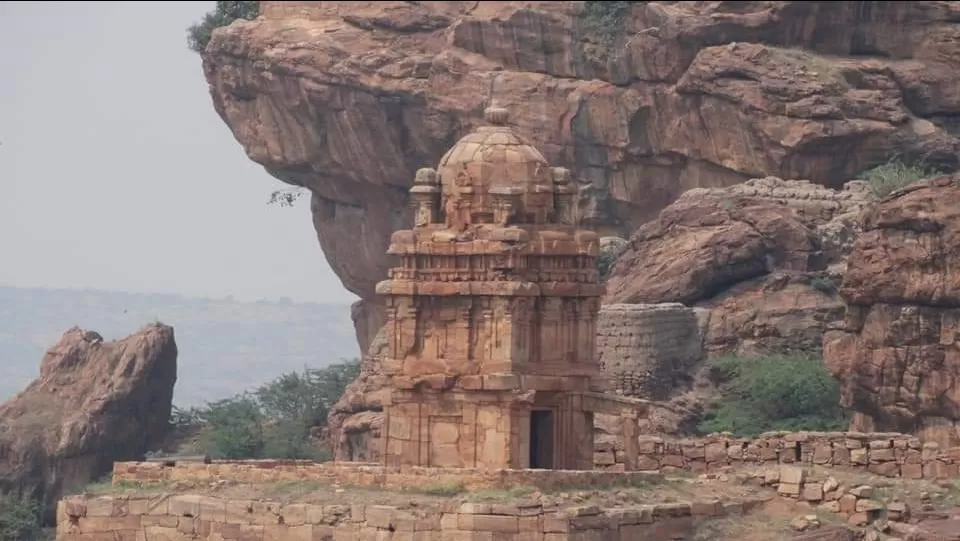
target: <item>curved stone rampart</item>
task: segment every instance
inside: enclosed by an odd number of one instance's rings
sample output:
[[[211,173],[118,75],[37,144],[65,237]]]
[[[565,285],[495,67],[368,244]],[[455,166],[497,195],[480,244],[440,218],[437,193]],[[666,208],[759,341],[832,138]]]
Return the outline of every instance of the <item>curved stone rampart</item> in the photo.
[[[698,321],[695,310],[678,303],[658,304],[614,304],[602,306],[597,323],[597,353],[608,390],[620,395],[657,400],[666,399],[682,381],[690,377],[690,368],[703,358]]]

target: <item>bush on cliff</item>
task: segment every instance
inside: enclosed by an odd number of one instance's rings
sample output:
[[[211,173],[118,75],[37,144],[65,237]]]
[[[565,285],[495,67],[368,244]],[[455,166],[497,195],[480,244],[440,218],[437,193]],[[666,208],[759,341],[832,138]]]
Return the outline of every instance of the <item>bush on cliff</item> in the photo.
[[[259,8],[259,1],[242,0],[244,1],[217,1],[215,10],[207,13],[199,23],[195,23],[188,28],[188,45],[191,50],[202,54],[211,38],[213,30],[219,27],[226,26],[238,19],[252,20],[258,16]]]
[[[731,432],[740,437],[755,436],[767,430],[802,430],[827,431],[844,429],[847,423],[845,412],[839,406],[840,387],[819,358],[808,356],[762,356],[749,358],[727,357],[717,358],[710,361],[711,378],[719,385],[721,397],[699,425],[699,430],[704,433],[719,432]]]
[[[921,163],[907,165],[897,157],[888,162],[863,172],[859,178],[868,182],[873,195],[878,198],[882,198],[897,190],[905,187],[918,180],[936,175],[937,171]]]
[[[33,541],[41,538],[42,530],[42,507],[36,502],[29,499],[0,494],[0,541]]]
[[[303,373],[284,374],[251,392],[209,403],[204,407],[187,410],[174,409],[171,421],[175,426],[196,425],[200,427],[199,451],[217,459],[250,459],[263,458],[286,459],[322,459],[323,453],[310,437],[311,429],[325,425],[328,411],[359,373],[359,359],[337,363],[321,369],[305,369]]]

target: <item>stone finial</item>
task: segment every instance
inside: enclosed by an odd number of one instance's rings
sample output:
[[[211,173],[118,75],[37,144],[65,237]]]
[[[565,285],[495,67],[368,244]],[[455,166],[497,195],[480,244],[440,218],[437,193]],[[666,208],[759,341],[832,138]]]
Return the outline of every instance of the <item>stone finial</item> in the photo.
[[[422,168],[417,170],[414,185],[435,185],[438,183],[436,170],[431,168]]]
[[[554,167],[553,169],[554,183],[560,185],[569,185],[571,181],[571,173],[569,169],[562,167]]]
[[[492,105],[484,110],[485,119],[490,125],[501,126],[506,125],[509,119],[509,111],[505,108],[496,105]]]

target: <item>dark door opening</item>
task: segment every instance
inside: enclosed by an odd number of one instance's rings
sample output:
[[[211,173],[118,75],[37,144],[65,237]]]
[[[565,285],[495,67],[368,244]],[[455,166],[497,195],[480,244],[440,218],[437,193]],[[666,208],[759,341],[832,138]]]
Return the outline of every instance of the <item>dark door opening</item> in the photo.
[[[547,410],[531,411],[529,463],[531,469],[554,469],[554,416],[552,411]]]

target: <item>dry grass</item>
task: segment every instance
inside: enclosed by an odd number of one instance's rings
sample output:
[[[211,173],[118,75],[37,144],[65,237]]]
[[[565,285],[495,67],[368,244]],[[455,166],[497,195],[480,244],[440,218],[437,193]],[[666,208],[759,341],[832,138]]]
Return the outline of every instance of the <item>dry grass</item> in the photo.
[[[820,528],[843,525],[842,519],[836,515],[815,511],[799,503],[784,499],[775,499],[745,516],[729,517],[721,519],[704,519],[697,522],[693,541],[723,541],[727,540],[746,541],[787,541],[797,535],[789,524],[794,518],[809,515],[816,515],[821,524]]]
[[[805,73],[819,80],[827,86],[832,88],[840,94],[851,89],[851,85],[844,75],[841,68],[826,58],[802,49],[774,47],[767,47],[774,55],[774,60],[785,67],[797,72]]]

